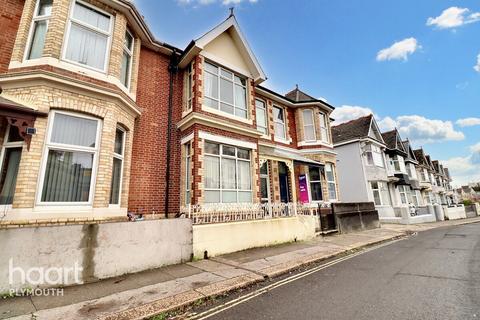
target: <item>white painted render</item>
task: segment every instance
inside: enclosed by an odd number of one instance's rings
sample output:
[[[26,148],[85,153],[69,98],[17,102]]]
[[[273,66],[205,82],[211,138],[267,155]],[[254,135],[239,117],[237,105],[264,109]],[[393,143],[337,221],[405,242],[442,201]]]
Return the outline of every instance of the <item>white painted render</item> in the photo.
[[[342,202],[366,202],[373,201],[373,198],[367,188],[367,182],[362,159],[360,145],[359,141],[352,143],[334,147],[337,153],[337,170],[339,193],[340,193]]]

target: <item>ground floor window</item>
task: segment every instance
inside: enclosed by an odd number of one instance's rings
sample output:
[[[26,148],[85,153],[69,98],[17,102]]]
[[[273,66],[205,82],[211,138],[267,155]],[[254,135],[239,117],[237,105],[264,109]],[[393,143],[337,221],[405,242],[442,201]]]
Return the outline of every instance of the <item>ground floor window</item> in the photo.
[[[94,164],[97,162],[100,132],[100,120],[82,115],[55,111],[51,115],[49,130],[46,143],[45,160],[40,203],[58,203],[79,204],[92,202],[92,188],[95,178]]]
[[[400,196],[401,203],[404,204],[408,204],[408,198],[407,193],[409,194],[405,185],[399,185],[398,188]]]
[[[391,201],[390,194],[387,183],[382,181],[373,181],[370,183],[373,194],[374,201],[375,205],[391,205]]]
[[[319,167],[309,167],[309,173],[311,200],[314,201],[322,201],[323,199],[321,181],[321,171]]]
[[[185,203],[190,205],[191,201],[191,177],[192,157],[191,146],[190,142],[184,145],[185,157],[185,188]]]
[[[325,171],[328,188],[329,198],[329,200],[336,200],[337,198],[336,189],[335,176],[334,167],[331,163],[327,163],[325,166]]]
[[[20,136],[18,128],[13,126],[8,126],[0,154],[0,205],[10,205],[12,204],[15,191],[17,176],[22,152],[23,138]]]
[[[270,201],[269,192],[270,188],[269,177],[269,170],[268,161],[265,161],[260,168],[260,181],[261,201],[263,203],[267,203]]]
[[[113,162],[111,187],[110,196],[110,204],[119,205],[120,203],[121,186],[122,182],[123,168],[124,153],[125,141],[125,132],[122,128],[117,128],[116,131],[114,146]]]
[[[205,146],[204,150],[205,154],[204,160],[205,164],[204,174],[205,188],[205,203],[235,203],[252,202],[250,151],[242,148],[210,142],[205,142]]]

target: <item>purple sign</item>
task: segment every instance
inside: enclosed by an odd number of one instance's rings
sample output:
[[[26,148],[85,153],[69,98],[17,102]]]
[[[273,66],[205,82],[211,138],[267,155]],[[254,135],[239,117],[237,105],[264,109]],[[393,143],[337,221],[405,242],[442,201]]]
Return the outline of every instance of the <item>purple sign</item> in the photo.
[[[305,174],[301,174],[303,175],[299,175],[299,192],[300,190],[299,199],[300,203],[307,203],[309,202],[308,187],[306,176]]]

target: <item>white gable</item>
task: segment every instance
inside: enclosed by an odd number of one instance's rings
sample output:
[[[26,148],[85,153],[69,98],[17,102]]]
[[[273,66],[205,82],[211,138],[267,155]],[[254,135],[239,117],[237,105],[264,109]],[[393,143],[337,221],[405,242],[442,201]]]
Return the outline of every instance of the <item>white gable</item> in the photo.
[[[381,142],[384,142],[377,125],[375,120],[376,119],[372,117],[372,120],[370,124],[369,135],[369,137]]]
[[[205,57],[210,59],[234,70],[241,73],[246,76],[253,78],[254,76],[250,71],[248,66],[238,47],[235,43],[229,31],[225,31],[213,40],[206,45],[201,53]]]

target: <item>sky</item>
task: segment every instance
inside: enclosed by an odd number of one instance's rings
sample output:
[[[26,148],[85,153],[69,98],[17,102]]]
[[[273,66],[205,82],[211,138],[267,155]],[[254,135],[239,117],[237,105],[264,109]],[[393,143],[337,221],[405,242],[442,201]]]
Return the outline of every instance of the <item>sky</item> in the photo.
[[[406,0],[400,1],[366,0],[290,0],[134,0],[157,39],[183,49],[194,39],[216,26],[228,16],[228,8],[235,6],[235,15],[242,30],[268,78],[264,85],[280,93],[286,93],[298,84],[300,89],[315,97],[325,99],[337,108],[333,114],[337,124],[370,113],[374,113],[382,130],[398,129],[403,139],[409,138],[415,147],[421,147],[435,159],[442,161],[452,172],[454,186],[480,180],[480,2],[476,0],[455,1],[449,0]]]

